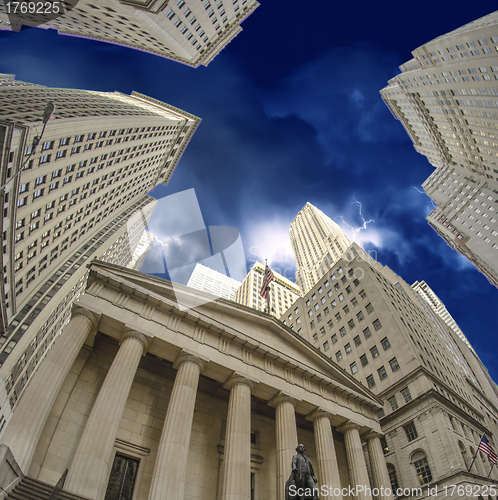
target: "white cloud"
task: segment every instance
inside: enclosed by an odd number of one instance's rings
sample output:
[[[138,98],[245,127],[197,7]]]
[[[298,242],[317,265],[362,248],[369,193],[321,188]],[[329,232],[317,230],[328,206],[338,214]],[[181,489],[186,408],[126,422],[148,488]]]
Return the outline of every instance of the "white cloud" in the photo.
[[[291,281],[295,281],[296,264],[289,237],[289,228],[290,220],[274,214],[272,217],[266,217],[262,220],[252,220],[246,224],[244,232],[244,245],[246,252],[246,258],[250,266],[258,261],[264,264],[266,258],[268,261],[268,265],[275,271],[279,273]]]

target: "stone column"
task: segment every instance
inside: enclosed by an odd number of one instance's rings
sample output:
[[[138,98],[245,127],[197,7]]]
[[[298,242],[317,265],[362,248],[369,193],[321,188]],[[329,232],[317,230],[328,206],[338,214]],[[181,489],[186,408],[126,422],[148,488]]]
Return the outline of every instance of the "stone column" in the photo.
[[[230,395],[225,440],[223,472],[222,500],[251,500],[251,446],[250,442],[251,434],[251,391],[254,387],[254,382],[240,375],[234,375],[225,383],[224,387],[230,390]]]
[[[366,489],[370,487],[370,485],[360,437],[357,425],[349,422],[342,425],[339,429],[344,435],[346,452],[350,477],[352,487],[355,487],[358,494],[356,498],[359,500],[372,500],[372,497]]]
[[[162,500],[168,498],[174,498],[183,499],[189,447],[199,376],[204,366],[204,361],[183,351],[174,363],[178,370],[170,399],[156,458],[149,496],[149,500]]]
[[[141,358],[148,348],[149,342],[146,336],[136,331],[128,330],[123,333],[119,350],[108,372],[92,409],[71,464],[64,488],[73,493],[91,500],[101,500],[104,496],[106,489],[114,454],[114,445],[117,431],[128,396]]]
[[[292,469],[292,457],[296,454],[295,450],[298,444],[296,421],[294,408],[297,400],[280,392],[268,402],[276,409],[276,435],[277,457],[277,500],[283,500],[285,497],[285,484],[291,473]]]
[[[1,442],[9,447],[21,469],[26,474],[29,468],[35,450],[44,427],[56,398],[69,371],[89,334],[97,331],[99,319],[95,314],[83,308],[75,307],[70,321],[59,338],[55,342],[26,388],[8,424],[2,437]]]
[[[391,491],[391,485],[382,447],[379,434],[375,432],[370,432],[365,437],[367,443],[374,487],[378,489],[379,493],[375,498],[378,500],[392,500],[393,496]],[[391,493],[392,494],[386,494],[386,489]]]
[[[319,487],[326,486],[327,490],[332,494],[328,496],[338,500],[342,500],[342,494],[336,495],[333,490],[341,491],[341,486],[338,465],[330,419],[331,415],[327,412],[320,410],[316,410],[306,418],[313,422],[315,445],[317,453],[317,466],[319,478]]]

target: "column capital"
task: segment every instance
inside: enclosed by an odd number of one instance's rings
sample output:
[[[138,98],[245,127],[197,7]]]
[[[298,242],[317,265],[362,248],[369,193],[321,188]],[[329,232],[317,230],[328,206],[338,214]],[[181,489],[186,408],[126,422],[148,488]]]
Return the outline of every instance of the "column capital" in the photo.
[[[96,334],[100,320],[100,314],[97,314],[83,307],[82,307],[75,303],[72,308],[72,312],[71,317],[79,316],[83,316],[89,320],[92,326],[89,334]]]
[[[368,441],[372,439],[379,438],[379,439],[384,436],[380,433],[376,431],[372,430],[369,430],[361,436],[364,440]]]
[[[284,393],[280,391],[267,402],[268,405],[275,408],[279,405],[285,402],[289,402],[290,403],[295,407],[296,403],[300,400]]]
[[[125,329],[121,337],[120,344],[124,343],[124,340],[128,338],[132,338],[142,344],[143,348],[143,356],[147,351],[151,343],[151,339],[142,333],[132,329]]]
[[[348,430],[354,429],[359,430],[359,425],[349,420],[344,423],[340,425],[337,429],[339,432],[343,433]]]
[[[229,390],[233,387],[238,384],[243,384],[249,386],[252,391],[258,382],[257,380],[253,380],[243,375],[237,373],[233,373],[225,382],[223,385],[224,388]]]
[[[305,419],[314,422],[318,419],[322,418],[326,418],[330,421],[331,417],[333,416],[331,413],[320,408],[317,408],[305,416]]]
[[[175,369],[178,369],[182,363],[189,361],[194,363],[199,366],[201,372],[209,361],[209,359],[201,357],[186,350],[182,350],[176,359],[173,365]]]

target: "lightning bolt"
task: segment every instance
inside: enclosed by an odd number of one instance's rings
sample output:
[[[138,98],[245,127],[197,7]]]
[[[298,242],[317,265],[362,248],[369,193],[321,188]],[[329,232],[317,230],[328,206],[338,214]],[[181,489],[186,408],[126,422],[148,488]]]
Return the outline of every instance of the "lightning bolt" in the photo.
[[[421,194],[427,195],[426,194],[424,191],[420,191],[416,186],[412,186],[415,190]],[[433,206],[433,208],[437,208],[437,206],[429,196],[429,198]]]
[[[353,201],[354,200],[351,204],[356,204],[359,208],[359,214],[361,218],[363,223],[361,227],[354,228],[347,223],[342,216],[340,216],[335,219],[339,218],[342,220],[343,224],[345,224],[348,228],[352,230],[353,234],[353,238],[360,231],[366,229],[368,224],[372,222],[376,222],[372,219],[366,221],[362,213],[362,206],[361,202],[360,202],[353,197]]]

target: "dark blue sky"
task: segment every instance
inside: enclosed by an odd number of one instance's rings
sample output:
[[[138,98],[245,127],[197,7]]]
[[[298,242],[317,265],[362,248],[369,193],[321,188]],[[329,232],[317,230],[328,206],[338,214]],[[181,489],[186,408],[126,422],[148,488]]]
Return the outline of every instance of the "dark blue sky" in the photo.
[[[421,0],[407,7],[398,1],[334,2],[323,0],[309,4],[295,1],[267,0],[243,24],[243,30],[208,67],[195,69],[134,50],[90,40],[57,35],[54,30],[26,29],[18,33],[0,32],[0,72],[15,74],[17,79],[50,86],[131,93],[134,89],[197,115],[203,119],[167,187],[156,188],[153,196],[162,197],[194,187],[206,225],[228,225],[240,231],[248,265],[267,257],[274,268],[294,280],[295,265],[288,236],[288,225],[308,200],[345,228],[362,226],[357,201],[361,203],[364,219],[373,221],[354,238],[368,250],[376,250],[376,258],[402,276],[409,283],[423,279],[436,291],[469,339],[496,381],[498,377],[495,311],[498,301],[498,290],[441,239],[424,220],[433,205],[420,186],[433,170],[425,158],[415,152],[408,136],[383,103],[378,91],[399,71],[398,66],[410,58],[412,50],[430,40],[496,9],[496,0],[469,2]]]

